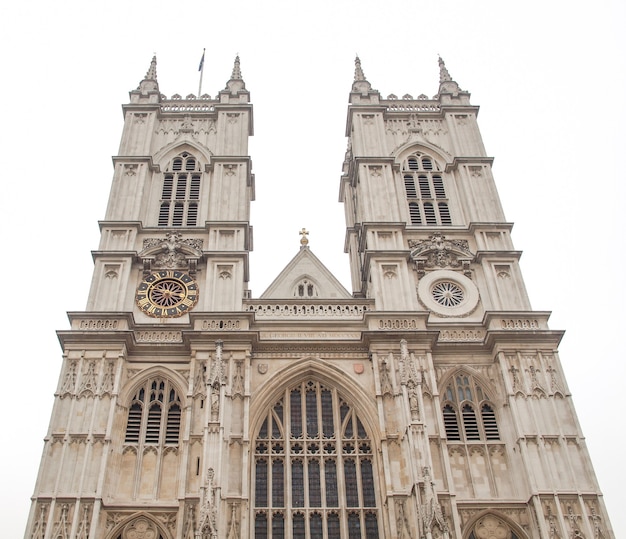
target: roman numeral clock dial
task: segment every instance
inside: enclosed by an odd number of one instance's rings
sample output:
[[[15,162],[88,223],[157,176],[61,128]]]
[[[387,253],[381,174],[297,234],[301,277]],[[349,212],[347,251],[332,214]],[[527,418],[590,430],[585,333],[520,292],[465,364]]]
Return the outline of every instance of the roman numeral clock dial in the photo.
[[[136,303],[141,310],[150,316],[160,318],[181,316],[193,308],[198,301],[198,285],[192,277],[184,272],[173,270],[160,270],[152,273],[145,278],[137,288]]]

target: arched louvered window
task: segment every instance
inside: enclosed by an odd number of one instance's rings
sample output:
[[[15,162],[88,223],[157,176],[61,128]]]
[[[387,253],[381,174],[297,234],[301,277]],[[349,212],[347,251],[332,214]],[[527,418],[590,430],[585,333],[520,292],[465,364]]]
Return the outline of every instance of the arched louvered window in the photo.
[[[164,174],[162,193],[158,219],[158,226],[172,226],[176,227],[189,226],[198,226],[198,202],[200,195],[202,173],[198,161],[190,154],[185,152],[174,158]]]
[[[167,445],[178,445],[180,436],[181,418],[181,403],[176,391],[168,380],[158,377],[147,380],[137,391],[129,407],[128,417],[125,436],[125,443],[129,444],[162,446]]]
[[[266,415],[255,438],[253,478],[254,539],[272,539],[288,537],[340,539],[343,525],[347,529],[349,538],[362,539],[379,536],[377,500],[377,489],[374,480],[374,453],[371,441],[355,410],[334,390],[316,381],[309,380],[287,389]]]
[[[453,225],[442,173],[436,160],[417,152],[408,157],[403,166],[403,176],[409,212],[409,218],[412,225],[442,226]]]
[[[493,405],[485,391],[473,376],[465,373],[458,373],[447,385],[443,394],[444,400],[442,408],[443,421],[447,439],[453,441],[482,441],[499,440],[500,436]]]

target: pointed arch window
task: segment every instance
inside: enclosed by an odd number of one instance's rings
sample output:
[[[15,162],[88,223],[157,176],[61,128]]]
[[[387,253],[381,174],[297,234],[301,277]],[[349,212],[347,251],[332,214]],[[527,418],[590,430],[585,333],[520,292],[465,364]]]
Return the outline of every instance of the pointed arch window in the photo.
[[[378,536],[377,489],[374,480],[374,454],[371,441],[356,411],[334,390],[317,381],[308,380],[288,389],[267,413],[255,439],[253,478],[254,538],[275,539],[279,537],[326,537],[330,539],[340,539],[342,528],[349,530],[349,537],[361,539]]]
[[[486,441],[499,440],[500,437],[493,404],[482,387],[473,376],[465,373],[458,373],[448,384],[444,392],[444,400],[442,408],[443,421],[447,439],[453,441]]]
[[[316,285],[310,280],[305,277],[298,282],[294,288],[294,297],[299,298],[314,298],[320,296]]]
[[[168,380],[160,377],[155,377],[147,380],[136,392],[129,408],[125,437],[125,444],[135,444],[139,446],[177,446],[179,442],[181,421],[181,403],[176,391]]]
[[[200,198],[200,193],[202,174],[200,165],[195,157],[185,152],[174,158],[164,174],[161,202],[159,209],[158,226],[164,227],[169,226],[179,227],[186,226],[198,226],[198,202]]]
[[[443,174],[436,160],[419,152],[407,157],[407,159],[403,165],[403,176],[408,206],[410,223],[414,225],[441,226],[453,225],[445,188]]]

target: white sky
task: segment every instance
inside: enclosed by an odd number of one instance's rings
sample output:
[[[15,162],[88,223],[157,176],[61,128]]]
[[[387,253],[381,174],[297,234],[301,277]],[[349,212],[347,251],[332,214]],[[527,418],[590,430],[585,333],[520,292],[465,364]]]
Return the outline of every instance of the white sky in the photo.
[[[481,106],[479,122],[508,220],[516,223],[513,235],[534,309],[552,311],[551,328],[568,330],[561,347],[561,357],[617,537],[626,537],[626,515],[621,506],[626,478],[622,445],[626,439],[621,403],[626,371],[618,342],[626,326],[624,282],[624,173],[617,163],[626,150],[624,1],[424,1],[320,0],[306,3],[274,0],[225,2],[48,1],[28,0],[2,7],[0,18],[0,52],[3,108],[0,141],[3,182],[0,212],[5,236],[1,269],[7,299],[3,312],[5,391],[0,467],[2,537],[22,537],[62,358],[54,330],[69,328],[64,312],[84,309],[92,270],[90,251],[99,247],[98,220],[103,218],[122,127],[121,105],[146,73],[153,52],[157,53],[160,90],[167,95],[197,93],[200,52],[207,47],[203,91],[215,96],[229,78],[235,54],[240,53],[243,76],[255,107],[255,134],[250,147],[258,199],[253,204],[254,252],[251,258],[251,292],[257,298],[298,250],[299,228],[309,228],[311,249],[349,289],[347,258],[343,253],[344,211],[338,202],[339,180],[346,144],[344,133],[348,97],[358,52],[368,81],[383,94],[435,94],[438,87],[437,53],[442,55],[453,78],[472,94],[472,103]]]

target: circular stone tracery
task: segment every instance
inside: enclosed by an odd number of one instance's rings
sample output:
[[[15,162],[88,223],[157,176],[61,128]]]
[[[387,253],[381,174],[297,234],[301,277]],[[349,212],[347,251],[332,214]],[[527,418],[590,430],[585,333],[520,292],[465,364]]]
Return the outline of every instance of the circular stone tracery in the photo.
[[[186,296],[186,289],[179,281],[170,279],[164,279],[156,282],[149,290],[149,297],[153,303],[162,307],[171,307],[181,302]]]
[[[463,289],[455,283],[450,281],[440,281],[433,285],[431,292],[434,300],[441,305],[447,307],[455,307],[461,304],[465,297]]]

